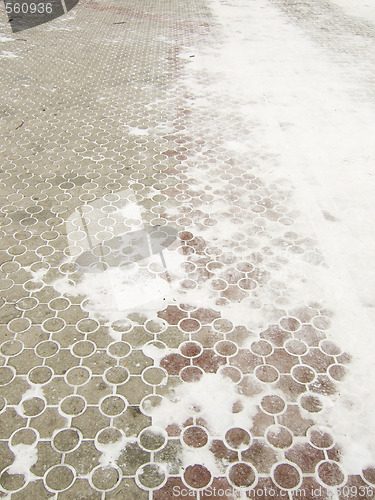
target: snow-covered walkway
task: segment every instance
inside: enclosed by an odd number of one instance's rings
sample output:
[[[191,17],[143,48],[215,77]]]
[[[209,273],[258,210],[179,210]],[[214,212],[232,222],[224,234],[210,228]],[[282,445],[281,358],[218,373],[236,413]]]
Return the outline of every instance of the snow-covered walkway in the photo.
[[[15,499],[59,499],[286,498],[373,498],[375,483],[375,464],[373,379],[375,270],[372,260],[375,237],[375,8],[367,1],[222,0],[154,1],[83,0],[67,15],[33,29],[11,35],[3,10],[0,36],[3,100],[0,110],[1,222],[0,390],[0,496]]]

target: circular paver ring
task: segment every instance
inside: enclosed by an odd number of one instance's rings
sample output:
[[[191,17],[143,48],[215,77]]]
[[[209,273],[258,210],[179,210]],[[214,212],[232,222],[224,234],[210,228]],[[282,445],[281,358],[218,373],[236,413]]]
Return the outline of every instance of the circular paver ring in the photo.
[[[181,438],[183,443],[187,446],[194,448],[200,448],[204,447],[208,444],[209,440],[209,436],[205,428],[198,426],[189,426],[191,427],[186,427]]]
[[[0,476],[0,490],[11,493],[15,493],[23,489],[27,484],[26,479],[23,474],[14,474],[9,472],[10,467],[6,467],[1,473]]]
[[[157,451],[161,449],[166,445],[168,440],[168,436],[167,432],[163,429],[155,426],[151,426],[146,428],[145,428],[140,432],[139,437],[139,443],[142,448],[147,451]]]
[[[242,489],[246,489],[250,488],[256,483],[257,479],[257,472],[255,468],[251,465],[247,463],[243,462],[238,462],[233,464],[228,468],[227,473],[229,482],[236,488]]]
[[[137,470],[135,479],[136,483],[141,489],[150,491],[162,488],[165,484],[168,478],[168,474],[166,468],[160,464],[151,462],[142,465]]]
[[[226,445],[231,449],[241,451],[248,449],[250,447],[252,439],[250,433],[245,429],[237,427],[232,427],[226,431],[224,440]]]
[[[300,486],[302,482],[302,472],[296,464],[287,462],[284,462],[273,465],[271,472],[271,476],[276,485],[282,489],[290,491],[293,490],[297,490]]]
[[[118,395],[108,395],[102,399],[99,403],[99,407],[101,412],[106,416],[111,417],[115,417],[121,415],[127,408],[128,404],[127,400],[122,396]]]
[[[46,489],[52,492],[59,492],[67,490],[71,486],[75,479],[75,471],[73,468],[66,465],[55,465],[48,469],[44,475],[43,479]]]
[[[103,466],[99,465],[92,470],[89,478],[89,482],[92,488],[98,491],[102,492],[106,491],[110,491],[116,488],[121,481],[122,475],[120,468],[117,466],[112,464],[107,466]]]
[[[142,399],[140,404],[140,408],[143,414],[147,416],[152,416],[152,415],[157,408],[158,407],[162,404],[165,399],[163,396],[159,395],[147,395]]]
[[[196,465],[191,465],[186,468],[183,475],[183,481],[189,488],[193,489],[202,490],[206,488],[211,484],[212,480],[212,475],[210,471],[204,466],[199,464],[194,464]]]
[[[37,445],[39,437],[39,433],[36,429],[26,428],[21,428],[14,431],[9,440],[9,445],[10,449],[14,449],[15,446],[21,445],[29,447],[34,447]]]
[[[54,431],[51,444],[53,449],[54,449],[59,453],[65,453],[74,451],[78,448],[82,440],[82,434],[79,429],[69,428]]]

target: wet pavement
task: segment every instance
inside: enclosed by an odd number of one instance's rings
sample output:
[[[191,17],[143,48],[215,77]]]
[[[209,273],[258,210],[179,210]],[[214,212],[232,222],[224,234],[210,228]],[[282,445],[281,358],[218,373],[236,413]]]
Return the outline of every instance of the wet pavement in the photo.
[[[221,72],[219,54],[233,35],[204,1],[82,1],[68,14],[39,27],[11,35],[2,5],[0,56],[2,89],[1,123],[1,192],[0,423],[0,497],[15,499],[62,499],[283,498],[373,498],[375,481],[375,454],[367,457],[359,471],[347,459],[347,438],[328,415],[337,404],[354,360],[349,344],[339,341],[331,293],[330,268],[313,224],[299,205],[295,188],[281,167],[278,146],[270,146],[266,121],[257,97],[242,94]],[[287,23],[317,22],[310,3],[270,2]],[[363,37],[374,37],[370,26],[361,24]],[[345,400],[355,418],[358,403]],[[325,220],[336,219],[326,211]]]

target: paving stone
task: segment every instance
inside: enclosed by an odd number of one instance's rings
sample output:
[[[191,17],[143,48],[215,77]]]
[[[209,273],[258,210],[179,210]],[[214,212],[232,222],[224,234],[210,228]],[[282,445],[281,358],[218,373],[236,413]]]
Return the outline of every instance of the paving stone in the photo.
[[[277,109],[272,111],[272,92],[250,86],[246,98],[235,90],[217,61],[234,39],[217,13],[225,2],[178,1],[83,0],[65,14],[16,36],[7,23],[0,27],[3,102],[0,112],[0,222],[0,496],[6,498],[75,500],[176,498],[175,491],[189,491],[189,498],[238,498],[271,488],[276,499],[304,490],[307,498],[329,499],[331,488],[346,485],[371,497],[375,483],[375,462],[359,474],[345,470],[337,430],[320,426],[326,410],[336,401],[350,371],[352,356],[329,337],[336,327],[336,313],[315,297],[307,302],[294,287],[297,281],[309,288],[303,269],[315,276],[328,268],[310,221],[305,220],[296,201],[301,195],[281,171],[281,153],[268,148],[268,118],[259,116],[265,99],[278,122]],[[366,85],[352,86],[358,102],[373,103],[373,26],[358,18],[349,20],[333,3],[271,0],[266,3],[284,27],[296,26],[344,67],[358,60],[366,70]],[[250,4],[253,27],[246,35],[254,44],[254,54],[244,55],[266,65],[256,45],[270,37],[266,16],[257,25],[255,2]],[[27,471],[19,467],[21,452],[27,457]],[[325,219],[335,224],[335,217],[325,213]],[[277,123],[279,131],[289,124]]]

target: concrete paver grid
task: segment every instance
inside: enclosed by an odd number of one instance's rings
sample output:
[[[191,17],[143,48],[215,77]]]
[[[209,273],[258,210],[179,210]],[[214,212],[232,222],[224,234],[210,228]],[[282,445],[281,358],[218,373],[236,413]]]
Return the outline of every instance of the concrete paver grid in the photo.
[[[333,314],[322,304],[314,301],[297,307],[282,276],[287,266],[315,266],[318,271],[325,263],[314,240],[308,236],[291,199],[291,187],[276,181],[277,157],[265,154],[259,139],[263,126],[255,121],[245,122],[240,111],[243,104],[221,90],[208,72],[202,71],[196,96],[184,83],[180,73],[197,49],[210,43],[220,45],[220,33],[205,4],[198,2],[82,2],[70,15],[16,37],[2,61],[4,96],[1,120],[5,130],[2,143],[2,287],[1,328],[1,495],[12,498],[173,498],[187,491],[202,499],[210,487],[226,491],[224,498],[241,497],[253,486],[264,492],[273,487],[277,499],[301,487],[311,497],[328,498],[331,487],[347,485],[371,490],[374,475],[371,467],[360,476],[351,476],[340,466],[340,451],[333,432],[314,422],[328,398],[335,395],[351,358],[327,337]],[[125,233],[138,224],[132,217],[115,218],[124,206],[135,201],[142,210],[142,222],[155,226],[171,225],[180,231],[172,252],[182,256],[184,276],[167,276],[165,270],[138,262],[137,269],[177,282],[176,300],[170,297],[152,316],[136,306],[114,319],[73,289],[83,278],[73,261],[84,249],[79,235],[67,234],[67,222],[79,208],[76,234],[82,232],[84,219],[94,228],[99,248],[113,250],[108,242],[120,225]],[[220,408],[189,407],[182,423],[170,423],[169,414],[156,412],[170,401],[170,392],[209,382],[222,384],[230,415],[225,431],[213,425],[212,414],[228,417]],[[209,306],[188,302],[200,289],[210,294]],[[234,145],[253,137],[252,150],[233,151]],[[240,304],[238,319],[228,319],[227,308]],[[89,216],[97,199],[102,216]],[[217,106],[207,105],[207,93]],[[72,286],[64,289],[56,280]]]
[[[131,352],[126,370],[114,367],[124,360],[107,354],[107,347],[113,340],[102,326],[86,340],[91,324],[84,323],[89,314],[79,307],[80,302],[61,298],[50,285],[30,281],[32,270],[49,269],[49,280],[68,271],[60,266],[66,258],[64,251],[68,244],[64,222],[76,207],[130,186],[140,201],[158,181],[160,153],[169,147],[162,127],[175,116],[174,108],[168,106],[168,90],[179,69],[177,40],[193,31],[192,20],[195,11],[188,13],[184,4],[126,4],[88,2],[80,5],[77,24],[75,13],[52,24],[24,33],[14,41],[16,58],[9,61],[3,59],[2,81],[4,90],[2,113],[2,221],[4,230],[2,249],[3,290],[6,302],[2,308],[2,395],[2,487],[3,495],[12,492],[12,498],[51,498],[56,491],[61,498],[99,498],[108,490],[129,498],[149,497],[135,485],[134,477],[139,467],[150,460],[150,450],[141,448],[136,438],[115,468],[102,470],[99,459],[107,444],[127,435],[136,436],[150,424],[150,418],[139,411],[139,402],[153,389],[141,379],[140,372],[151,363],[139,350],[139,340],[124,344]],[[13,462],[18,447],[36,457],[26,476],[15,474],[8,468]],[[99,403],[104,397],[122,392],[117,412],[103,410],[111,401]],[[158,220],[160,201],[148,199],[149,218]],[[129,133],[133,128],[142,131],[149,128],[155,132],[149,137]]]

